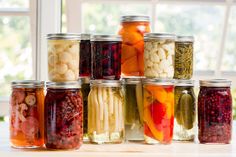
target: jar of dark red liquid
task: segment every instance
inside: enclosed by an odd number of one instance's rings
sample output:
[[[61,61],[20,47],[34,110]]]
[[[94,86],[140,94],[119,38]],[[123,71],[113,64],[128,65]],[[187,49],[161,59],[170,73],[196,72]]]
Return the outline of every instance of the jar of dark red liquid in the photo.
[[[81,34],[80,49],[80,58],[79,75],[82,77],[86,76],[90,76],[91,74],[91,49],[90,38],[90,34]]]
[[[47,94],[45,100],[45,144],[46,148],[51,149],[77,149],[81,146],[83,139],[83,128],[82,130],[83,122],[83,107],[82,94],[80,90],[82,84],[76,81],[74,82],[47,82]]]
[[[226,80],[222,79],[217,79],[215,80],[201,80],[200,83],[200,90],[198,100],[198,136],[200,143],[223,143],[228,144],[229,142],[230,144],[232,132],[231,134],[232,128],[232,100],[231,93],[230,89],[231,81]]]
[[[29,148],[42,147],[44,144],[44,118],[43,114],[44,104],[44,82],[42,81],[26,80],[28,81],[16,81],[12,82],[12,92],[10,102],[10,141],[12,146],[18,148]]]
[[[103,79],[114,80],[118,80],[120,79],[121,69],[121,40],[120,36],[114,35],[93,35],[91,38],[92,64],[91,75],[91,79]]]

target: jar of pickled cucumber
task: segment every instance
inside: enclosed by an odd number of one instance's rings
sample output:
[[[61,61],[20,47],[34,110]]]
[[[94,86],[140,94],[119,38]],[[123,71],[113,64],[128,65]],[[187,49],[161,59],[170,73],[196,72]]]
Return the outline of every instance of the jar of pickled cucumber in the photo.
[[[47,85],[47,93],[45,99],[45,145],[47,149],[78,149],[82,145],[83,141],[83,103],[81,90],[81,86],[80,82],[76,81],[71,81],[67,82],[47,82],[46,87]]]
[[[196,115],[196,103],[194,91],[194,81],[192,80],[176,80],[175,85],[175,106],[174,110],[175,120],[174,131],[174,135],[173,139],[175,140],[184,141],[193,141],[195,137]]]
[[[43,147],[44,143],[44,81],[26,80],[24,81],[16,81],[12,82],[12,92],[10,102],[10,142],[13,147],[20,148],[28,148]]]
[[[48,43],[48,76],[50,81],[56,82],[73,81],[77,81],[79,76],[79,64],[80,44],[80,35],[76,34],[64,34],[60,33],[58,34],[49,34],[47,35]]]
[[[172,79],[174,76],[174,67],[175,47],[175,35],[171,34],[157,33],[148,33],[144,35],[144,76],[148,78],[167,78]]]
[[[121,64],[121,71],[123,76],[143,76],[144,74],[144,59],[143,61],[144,55],[144,42],[143,37],[144,33],[148,33],[151,31],[150,28],[150,18],[147,16],[122,16],[121,19],[121,27],[118,34],[122,36],[122,43]]]
[[[139,141],[144,140],[143,131],[143,111],[142,92],[142,82],[141,77],[133,77],[131,78],[123,78],[124,83],[125,97],[125,136],[127,141]]]
[[[175,44],[175,64],[174,68],[175,68],[174,74],[174,78],[177,79],[191,79],[193,74],[193,51],[194,37],[192,36],[177,36]]]
[[[124,139],[124,98],[121,86],[121,82],[118,80],[92,80],[91,83],[91,90],[88,97],[88,133],[90,142],[99,144],[106,143],[122,143]]]
[[[170,144],[172,140],[173,135],[174,119],[174,84],[173,80],[161,79],[144,79],[143,84],[143,104],[144,108],[143,112],[144,130],[144,138],[146,143],[149,144],[161,143],[162,144]]]

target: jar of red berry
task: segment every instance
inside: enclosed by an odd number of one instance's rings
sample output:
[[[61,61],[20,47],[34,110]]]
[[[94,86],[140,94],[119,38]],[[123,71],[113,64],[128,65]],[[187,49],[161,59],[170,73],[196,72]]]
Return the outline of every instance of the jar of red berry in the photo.
[[[200,90],[198,100],[198,136],[200,143],[223,143],[227,144],[230,143],[231,139],[232,123],[232,100],[231,93],[230,89],[231,81],[222,79],[216,79],[214,80],[201,80],[200,83]]]
[[[82,130],[83,122],[83,107],[82,94],[80,90],[81,86],[81,83],[77,81],[73,82],[48,82],[46,86],[47,86],[47,94],[45,100],[45,144],[46,148],[51,149],[77,149],[81,146],[83,139],[83,128]]]
[[[26,81],[16,81],[12,82],[12,92],[10,102],[10,141],[12,146],[18,148],[29,148],[42,147],[44,143],[44,118],[43,114],[44,102],[44,81],[38,81],[28,80]]]
[[[118,80],[120,79],[121,69],[121,40],[120,36],[114,35],[93,35],[91,38],[92,63],[91,76],[92,74],[91,79],[101,79]]]

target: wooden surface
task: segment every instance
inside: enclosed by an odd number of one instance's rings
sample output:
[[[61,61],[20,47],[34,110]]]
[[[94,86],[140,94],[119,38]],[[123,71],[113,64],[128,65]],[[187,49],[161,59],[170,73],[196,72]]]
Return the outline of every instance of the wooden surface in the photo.
[[[9,144],[8,127],[7,123],[0,123],[0,157],[65,157],[109,157],[126,157],[124,156],[137,157],[147,156],[149,157],[153,156],[158,157],[199,157],[236,157],[236,136],[235,138],[236,131],[234,126],[233,140],[231,144],[225,145],[211,145],[191,143],[186,143],[174,142],[169,145],[162,145],[158,144],[156,145],[148,145],[140,143],[111,144],[102,145],[84,144],[82,146],[79,150],[73,151],[50,151],[43,149],[39,150],[25,149],[27,150],[17,149],[11,148]]]

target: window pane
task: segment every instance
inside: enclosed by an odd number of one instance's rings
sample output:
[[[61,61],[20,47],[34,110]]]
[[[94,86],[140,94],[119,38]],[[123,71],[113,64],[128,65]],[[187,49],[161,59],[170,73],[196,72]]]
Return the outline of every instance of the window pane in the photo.
[[[5,17],[0,17],[0,52],[0,85],[1,89],[0,91],[0,95],[1,99],[4,96],[9,96],[10,92],[10,83],[12,80],[27,79],[31,79],[32,77],[32,70],[33,72],[32,63],[32,53],[30,41],[30,26],[29,17],[11,17],[3,16]]]
[[[236,16],[236,6],[235,6],[231,8],[231,11],[229,20],[229,24],[227,36],[226,41],[224,55],[223,57],[222,70],[232,71],[236,71],[236,26],[236,20],[235,22]]]
[[[29,0],[0,0],[0,8],[28,8],[29,6]]]
[[[117,32],[119,28],[120,20],[120,16],[123,15],[132,15],[136,14],[140,15],[149,15],[150,17],[150,5],[142,4],[141,3],[137,4],[130,3],[126,4],[121,4],[117,3],[111,4],[110,3],[106,4],[100,4],[102,3],[97,4],[93,3],[89,4],[90,3],[84,3],[82,6],[82,12],[83,32],[88,32],[105,33],[109,33],[113,34]]]
[[[224,14],[224,10],[225,10],[223,6],[215,6],[213,5],[209,6],[203,5],[205,6],[195,5],[157,5],[157,9],[156,14],[157,14],[156,27],[155,31],[162,32],[170,32],[183,35],[194,35],[195,39],[195,70],[214,70],[216,63],[216,58],[219,51],[222,28],[223,24]]]

